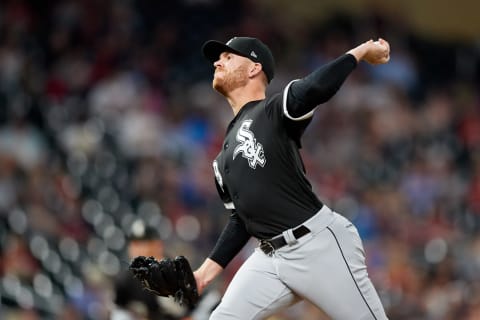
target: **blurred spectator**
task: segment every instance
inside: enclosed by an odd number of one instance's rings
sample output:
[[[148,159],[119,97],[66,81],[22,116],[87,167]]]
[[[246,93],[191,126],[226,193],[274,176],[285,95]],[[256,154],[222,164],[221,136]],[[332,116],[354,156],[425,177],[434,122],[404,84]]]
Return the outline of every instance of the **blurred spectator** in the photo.
[[[138,280],[133,278],[133,275],[126,269],[116,277],[114,290],[114,307],[111,314],[111,320],[170,319],[185,319],[189,310],[179,306],[170,298],[159,297],[152,293],[145,290]],[[164,259],[164,244],[157,230],[147,225],[139,219],[132,223],[132,227],[127,248],[129,261],[138,256],[153,257],[158,260]]]

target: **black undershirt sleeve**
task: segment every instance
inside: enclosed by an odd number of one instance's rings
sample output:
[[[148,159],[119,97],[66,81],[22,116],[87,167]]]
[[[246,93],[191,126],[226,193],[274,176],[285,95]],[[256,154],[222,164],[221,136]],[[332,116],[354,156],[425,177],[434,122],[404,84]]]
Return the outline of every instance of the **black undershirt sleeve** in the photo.
[[[243,222],[237,214],[232,210],[229,221],[223,230],[214,248],[208,257],[224,268],[228,265],[231,260],[236,256],[249,240],[251,236],[247,231]]]
[[[294,82],[290,87],[287,98],[287,107],[288,113],[291,117],[296,118],[304,116],[314,109],[318,105],[327,101],[337,92],[350,73],[355,69],[357,62],[354,56],[350,54],[344,54],[338,58],[324,65],[304,78]]]

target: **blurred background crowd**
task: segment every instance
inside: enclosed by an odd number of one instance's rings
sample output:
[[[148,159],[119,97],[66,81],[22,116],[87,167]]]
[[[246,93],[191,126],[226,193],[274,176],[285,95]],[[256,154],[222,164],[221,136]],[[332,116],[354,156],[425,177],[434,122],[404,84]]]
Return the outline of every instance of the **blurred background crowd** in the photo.
[[[171,1],[123,0],[56,0],[46,1],[6,0],[0,2],[0,316],[1,320],[69,319],[108,319],[112,302],[114,277],[128,266],[127,237],[133,221],[140,219],[160,232],[167,255],[186,255],[196,268],[210,252],[228,217],[215,191],[211,164],[221,145],[232,112],[225,100],[211,89],[212,69],[199,52],[203,42],[211,38],[226,41],[234,35],[258,36],[270,46],[276,58],[277,68],[269,93],[282,89],[291,79],[299,78],[367,39],[382,37],[389,41],[392,49],[390,64],[374,67],[361,63],[332,100],[318,108],[305,136],[302,150],[309,178],[322,201],[354,221],[364,241],[370,272],[390,319],[472,320],[480,318],[480,25],[469,17],[478,13],[478,5],[465,1],[448,10],[448,1],[428,1],[429,7],[406,0],[397,6],[374,1],[313,1],[193,0]],[[213,286],[220,294],[256,242],[252,240]],[[273,318],[278,319],[320,319],[316,310],[305,303]],[[454,15],[458,9],[466,16]]]

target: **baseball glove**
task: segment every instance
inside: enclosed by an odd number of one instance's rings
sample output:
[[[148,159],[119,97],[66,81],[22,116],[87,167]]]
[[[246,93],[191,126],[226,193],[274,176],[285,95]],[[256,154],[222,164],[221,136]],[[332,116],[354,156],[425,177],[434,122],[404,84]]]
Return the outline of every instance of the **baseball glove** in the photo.
[[[158,261],[153,257],[138,256],[131,261],[129,269],[133,274],[135,278],[141,282],[144,288],[159,296],[173,296],[176,302],[182,305],[186,305],[192,308],[197,304],[199,297],[195,278],[189,263],[187,259],[183,256],[178,256],[174,259],[164,258]]]

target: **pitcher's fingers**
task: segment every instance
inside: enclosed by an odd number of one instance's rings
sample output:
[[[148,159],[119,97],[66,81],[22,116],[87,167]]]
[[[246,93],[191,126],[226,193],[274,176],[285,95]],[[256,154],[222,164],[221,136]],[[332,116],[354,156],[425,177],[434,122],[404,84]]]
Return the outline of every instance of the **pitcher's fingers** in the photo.
[[[388,42],[389,41],[384,40],[383,38],[379,38],[379,42],[385,45],[388,49],[389,50],[390,50],[390,46]]]

